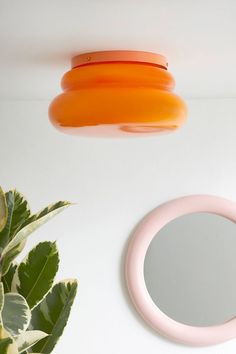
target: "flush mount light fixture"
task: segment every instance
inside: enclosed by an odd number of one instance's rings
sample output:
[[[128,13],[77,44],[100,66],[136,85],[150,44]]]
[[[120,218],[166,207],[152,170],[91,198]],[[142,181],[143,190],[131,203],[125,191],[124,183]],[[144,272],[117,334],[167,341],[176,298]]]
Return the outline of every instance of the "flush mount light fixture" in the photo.
[[[107,136],[129,136],[155,134],[174,131],[182,125],[186,119],[187,111],[184,101],[172,92],[175,85],[173,76],[167,70],[168,65],[165,56],[148,52],[136,51],[104,51],[81,54],[72,58],[72,69],[65,74],[62,79],[62,88],[64,92],[53,100],[49,108],[50,119],[54,126],[63,132],[80,135]]]

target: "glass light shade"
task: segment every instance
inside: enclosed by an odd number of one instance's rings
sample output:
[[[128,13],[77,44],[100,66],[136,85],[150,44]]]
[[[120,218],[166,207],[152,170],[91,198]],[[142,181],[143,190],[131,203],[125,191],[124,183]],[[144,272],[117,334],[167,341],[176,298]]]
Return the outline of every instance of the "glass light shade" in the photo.
[[[106,136],[110,137],[117,136],[131,136],[157,134],[174,131],[182,125],[186,119],[187,111],[184,101],[172,92],[175,85],[173,76],[167,70],[167,62],[165,57],[154,53],[134,51],[106,51],[82,54],[72,58],[72,69],[65,74],[62,79],[62,88],[64,92],[53,100],[49,108],[50,120],[55,127],[66,133],[81,135]]]

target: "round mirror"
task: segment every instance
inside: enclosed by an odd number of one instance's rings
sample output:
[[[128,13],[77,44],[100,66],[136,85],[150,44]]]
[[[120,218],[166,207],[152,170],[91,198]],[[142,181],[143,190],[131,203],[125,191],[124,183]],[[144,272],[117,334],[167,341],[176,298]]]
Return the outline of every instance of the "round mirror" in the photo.
[[[176,341],[192,345],[206,345],[219,343],[236,337],[236,225],[236,204],[220,197],[204,196],[190,196],[177,199],[164,204],[154,210],[144,218],[137,228],[129,245],[126,266],[126,276],[129,293],[138,311],[149,324],[160,333]]]
[[[236,227],[232,221],[217,215],[206,213],[193,213],[175,219],[162,228],[152,240],[145,256],[144,271],[144,276],[147,289],[153,301],[166,315],[179,322],[194,326],[206,326],[222,324],[236,316]]]

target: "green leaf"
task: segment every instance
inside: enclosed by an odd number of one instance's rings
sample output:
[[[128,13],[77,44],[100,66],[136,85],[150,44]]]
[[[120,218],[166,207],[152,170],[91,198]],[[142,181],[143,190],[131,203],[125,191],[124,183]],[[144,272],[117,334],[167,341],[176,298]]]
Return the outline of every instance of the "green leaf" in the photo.
[[[41,340],[47,337],[49,335],[44,332],[40,331],[26,331],[21,334],[16,338],[16,342],[18,349],[19,353],[21,353],[28,349],[34,345]]]
[[[11,264],[9,269],[7,273],[2,277],[2,282],[4,286],[4,292],[6,293],[11,292],[11,288],[12,282],[17,266],[16,264]]]
[[[13,293],[7,293],[4,297],[4,304],[2,312],[2,318],[3,326],[13,337],[19,335],[23,331],[27,329],[29,325],[31,317],[31,313],[27,303],[25,299],[21,295]]]
[[[57,284],[56,284],[50,292],[38,306],[33,310],[32,314],[31,327],[35,330],[42,330],[48,333],[50,335],[36,344],[32,349],[32,351],[47,354],[51,353],[63,332],[64,328],[67,323],[77,290],[77,280],[66,280]]]
[[[32,216],[26,221],[26,225],[23,224],[21,229],[14,237],[7,246],[3,252],[2,257],[3,259],[2,264],[2,273],[3,275],[8,271],[10,264],[21,251],[24,247],[24,243],[29,235],[50,219],[62,211],[70,205],[70,203],[61,201],[47,207],[37,214]]]
[[[41,301],[51,288],[53,284],[54,278],[57,272],[59,263],[59,257],[57,249],[56,244],[52,242],[44,242],[38,244],[28,255],[24,261],[20,263],[15,273],[14,278],[12,284],[12,291],[21,294],[26,300],[28,304],[31,309],[33,308]]]
[[[0,188],[0,233],[4,228],[5,226],[7,221],[7,217],[8,213],[6,200],[5,195],[1,187]]]

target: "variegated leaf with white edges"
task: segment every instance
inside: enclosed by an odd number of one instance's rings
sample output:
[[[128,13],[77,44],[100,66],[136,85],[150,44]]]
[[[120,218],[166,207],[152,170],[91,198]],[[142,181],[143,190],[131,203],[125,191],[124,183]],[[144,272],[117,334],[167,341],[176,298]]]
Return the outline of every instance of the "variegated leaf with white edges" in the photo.
[[[8,244],[4,250],[2,256],[2,274],[4,274],[8,271],[10,264],[19,253],[20,253],[24,246],[24,243],[30,234],[41,226],[56,215],[61,212],[65,209],[71,204],[68,202],[61,201],[45,208],[37,214],[32,216],[26,221],[26,225],[22,227],[22,228],[14,237]]]
[[[12,216],[11,223],[9,238],[9,240],[13,239],[15,235],[23,226],[29,219],[30,215],[30,208],[28,203],[24,196],[19,192],[16,190],[12,190],[13,194],[14,200]]]
[[[61,212],[71,204],[68,202],[59,202],[55,204],[44,209],[38,214],[35,215],[37,216],[32,216],[29,220],[33,219],[31,223],[27,221],[27,225],[22,228],[15,236],[11,241],[6,248],[3,253],[3,257],[12,249],[17,245],[26,239],[30,234],[56,215]]]
[[[29,219],[30,211],[28,204],[24,197],[20,193],[15,190],[11,190],[5,193],[5,197],[7,206],[7,221],[4,228],[0,232],[0,253],[3,253],[3,249],[4,250],[15,235],[22,227],[23,224]],[[25,241],[17,245],[17,249],[12,250],[8,256],[4,258],[1,255],[0,270],[1,274],[4,275],[6,274],[11,263],[14,258],[18,255],[25,245]]]
[[[12,292],[16,292],[22,295],[26,300],[31,310],[41,301],[51,288],[53,284],[54,278],[57,272],[59,263],[59,257],[57,248],[55,242],[49,242],[47,241],[39,243],[36,247],[32,249],[24,260],[18,266],[13,279],[12,286]]]
[[[16,245],[12,250],[5,255],[3,260],[2,263],[2,275],[5,276],[8,272],[11,266],[11,265],[14,261],[14,260],[20,253],[24,248],[26,243],[26,240],[25,240],[20,243],[21,244]]]
[[[5,195],[1,187],[0,188],[0,232],[4,229],[5,225],[6,225],[8,212],[7,207]]]
[[[10,233],[12,218],[14,207],[14,195],[13,191],[8,191],[5,195],[6,202],[7,208],[7,219],[4,227],[0,232],[0,251],[1,255],[3,254],[3,252],[5,248],[8,244],[9,243]],[[0,264],[1,265],[1,269],[2,268],[2,264]],[[2,258],[2,256],[1,256],[1,260]],[[2,274],[2,269],[1,271]]]
[[[19,353],[21,353],[28,349],[38,342],[49,335],[44,332],[40,331],[35,330],[37,331],[27,331],[22,333],[16,338],[16,342],[18,349]]]
[[[31,318],[31,312],[27,303],[25,299],[21,295],[13,293],[7,293],[4,297],[4,305],[2,311],[2,318],[3,326],[13,337],[19,335],[23,331],[24,331],[28,328]]]
[[[4,305],[4,289],[3,284],[4,283],[0,282],[0,327],[2,324],[2,312]]]
[[[24,223],[26,223],[29,218],[30,214],[30,210],[28,204],[26,200],[22,194],[15,190],[11,190],[4,194],[7,208],[7,220],[4,227],[0,233],[0,246],[3,250],[10,241],[14,238],[15,234],[19,231]]]

